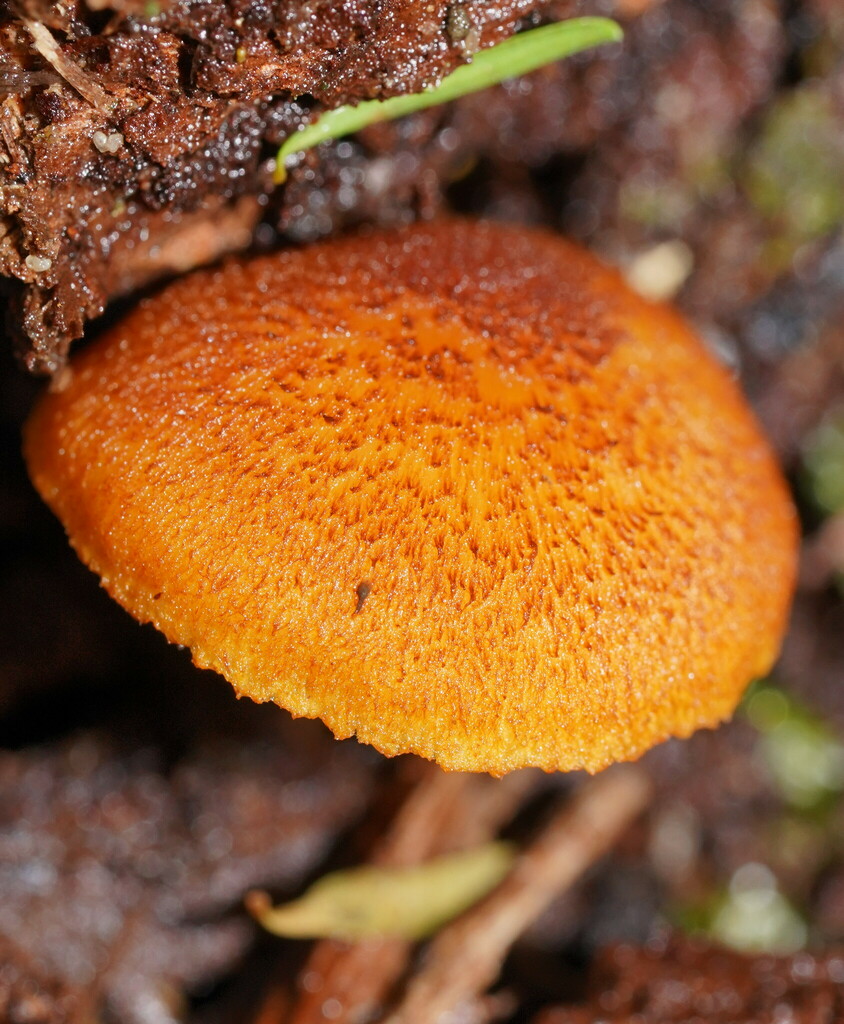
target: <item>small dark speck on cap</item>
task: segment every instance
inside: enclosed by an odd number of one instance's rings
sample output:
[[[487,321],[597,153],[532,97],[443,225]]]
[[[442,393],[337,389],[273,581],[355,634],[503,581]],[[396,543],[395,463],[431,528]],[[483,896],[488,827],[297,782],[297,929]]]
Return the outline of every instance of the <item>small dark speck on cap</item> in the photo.
[[[356,587],[356,605],[353,614],[357,615],[362,609],[364,602],[370,594],[372,589],[370,583],[367,581],[363,581]]]

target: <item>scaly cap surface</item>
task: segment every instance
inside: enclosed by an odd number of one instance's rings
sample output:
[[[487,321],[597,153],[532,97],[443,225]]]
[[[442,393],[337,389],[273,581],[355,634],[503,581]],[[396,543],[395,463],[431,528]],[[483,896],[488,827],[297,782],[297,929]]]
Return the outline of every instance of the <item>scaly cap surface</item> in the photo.
[[[673,311],[644,302],[586,252],[544,232],[450,220],[256,259],[192,275],[148,300],[78,359],[68,389],[45,397],[27,427],[26,452],[34,483],[65,524],[74,546],[116,600],[258,701],[274,700],[297,715],[321,717],[339,737],[355,734],[387,754],[413,751],[448,768],[500,772],[527,765],[595,770],[729,717],[748,681],[768,670],[778,650],[794,576],[795,518],[769,449],[732,381]]]

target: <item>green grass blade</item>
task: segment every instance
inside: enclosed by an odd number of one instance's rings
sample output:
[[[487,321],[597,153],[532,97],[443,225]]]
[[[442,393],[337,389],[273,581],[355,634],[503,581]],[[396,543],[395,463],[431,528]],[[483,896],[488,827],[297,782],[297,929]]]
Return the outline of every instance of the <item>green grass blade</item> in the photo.
[[[315,121],[287,138],[277,153],[276,183],[282,183],[286,176],[285,164],[289,157],[327,140],[354,133],[375,122],[395,119],[485,89],[502,81],[526,74],[543,66],[600,44],[618,41],[622,38],[622,29],[611,19],[590,17],[568,20],[521,33],[489,49],[476,54],[471,63],[460,66],[437,85],[414,94],[398,96],[385,100],[366,101],[356,106],[347,105],[324,113]]]

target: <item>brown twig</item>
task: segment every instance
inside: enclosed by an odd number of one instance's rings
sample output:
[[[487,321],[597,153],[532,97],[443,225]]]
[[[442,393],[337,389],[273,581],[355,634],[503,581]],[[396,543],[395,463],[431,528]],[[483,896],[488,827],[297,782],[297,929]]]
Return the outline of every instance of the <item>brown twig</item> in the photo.
[[[527,794],[540,780],[541,774],[521,771],[501,780],[461,773],[446,774],[434,766],[424,766],[421,777],[399,811],[386,837],[373,853],[372,862],[386,866],[408,866],[438,855],[485,842],[509,819]],[[334,1024],[356,1024],[374,1018],[383,1008],[388,995],[406,969],[414,943],[399,938],[382,938],[350,944],[327,939],[316,944],[298,978],[299,996],[286,1018],[289,1024],[324,1024],[328,1016]],[[259,1018],[263,1024],[272,1019],[265,1014]]]
[[[468,1004],[494,982],[509,947],[550,902],[611,847],[623,829],[643,810],[650,796],[650,786],[643,771],[628,767],[614,770],[586,783],[567,806],[557,813],[536,841],[520,856],[509,876],[492,895],[446,928],[433,940],[424,966],[407,987],[404,999],[383,1024],[433,1024]]]

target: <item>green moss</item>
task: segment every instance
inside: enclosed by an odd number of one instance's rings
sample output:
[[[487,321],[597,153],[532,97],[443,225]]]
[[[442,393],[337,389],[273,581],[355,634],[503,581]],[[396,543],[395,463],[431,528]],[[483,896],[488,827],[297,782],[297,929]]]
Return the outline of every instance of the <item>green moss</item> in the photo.
[[[800,246],[824,236],[844,223],[844,189],[842,185],[842,168],[844,164],[844,132],[830,96],[820,85],[811,84],[793,91],[778,102],[766,117],[759,138],[749,152],[740,176],[743,187],[755,208],[768,222],[779,245],[770,250],[771,258],[788,261]]]
[[[808,438],[804,447],[804,458],[806,489],[810,498],[821,511],[831,515],[844,512],[844,406],[840,406]]]
[[[653,179],[647,176],[630,178],[622,184],[619,197],[619,205],[620,213],[623,218],[653,229],[663,229],[676,230],[677,226],[689,213],[693,206],[693,195],[680,183],[675,181],[667,182]]]
[[[758,751],[786,803],[795,809],[822,813],[844,789],[844,743],[825,722],[793,697],[776,687],[768,684],[758,684],[743,702],[743,712],[760,734]]]

